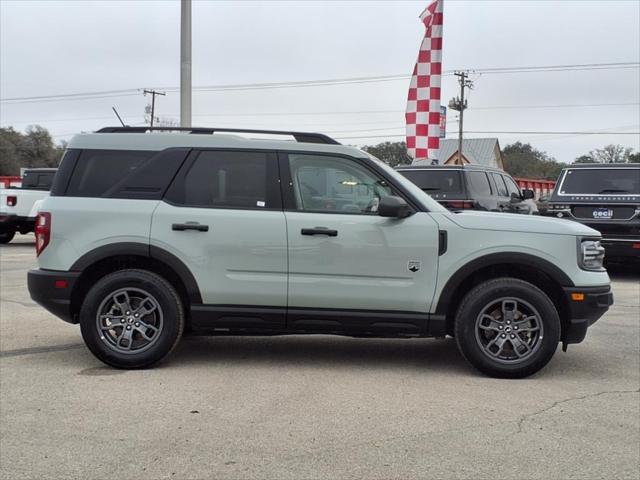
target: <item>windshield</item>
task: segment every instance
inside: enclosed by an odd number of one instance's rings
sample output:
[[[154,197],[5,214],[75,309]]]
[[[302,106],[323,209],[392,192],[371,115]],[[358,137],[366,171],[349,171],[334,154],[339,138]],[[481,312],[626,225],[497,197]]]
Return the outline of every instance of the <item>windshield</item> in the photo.
[[[593,195],[640,195],[640,168],[611,168],[609,169],[603,168],[583,169],[568,169],[559,188],[560,195],[588,194]]]
[[[388,165],[367,152],[363,152],[370,158],[376,162],[388,174],[401,184],[418,200],[431,212],[441,212],[445,213],[449,211],[413,183],[407,179],[394,169]]]

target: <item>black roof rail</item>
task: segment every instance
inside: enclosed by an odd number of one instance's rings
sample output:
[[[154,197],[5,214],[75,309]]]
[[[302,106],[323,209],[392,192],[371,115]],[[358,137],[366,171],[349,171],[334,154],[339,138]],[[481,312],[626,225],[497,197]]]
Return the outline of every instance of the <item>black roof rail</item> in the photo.
[[[117,126],[115,127],[105,127],[98,130],[94,133],[145,133],[151,131],[175,131],[188,132],[191,134],[213,134],[217,132],[233,133],[231,132],[244,133],[287,135],[293,136],[298,143],[315,143],[341,145],[336,140],[326,135],[318,133],[313,133],[286,131],[245,129],[225,128],[186,127],[127,127]]]

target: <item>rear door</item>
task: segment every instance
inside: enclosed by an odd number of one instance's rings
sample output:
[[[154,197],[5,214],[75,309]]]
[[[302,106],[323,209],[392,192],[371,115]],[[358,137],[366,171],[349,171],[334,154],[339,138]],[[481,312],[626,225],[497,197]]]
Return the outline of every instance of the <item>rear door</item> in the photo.
[[[503,176],[498,173],[492,172],[490,174],[494,181],[496,189],[495,195],[496,205],[496,210],[501,211],[509,211],[511,207],[510,199],[507,187],[504,181]]]
[[[302,329],[374,331],[378,329],[416,333],[423,327],[435,286],[438,257],[438,226],[428,213],[418,212],[405,219],[383,218],[376,213],[380,198],[398,193],[375,171],[359,160],[339,156],[291,153],[282,157],[283,184],[289,248],[289,296],[288,327]]]
[[[491,211],[497,209],[497,202],[489,182],[486,172],[477,170],[466,170],[465,172],[471,199],[473,199],[478,209]]]
[[[204,305],[191,307],[196,321],[205,323],[207,327],[224,328],[278,328],[284,326],[287,291],[287,271],[286,228],[279,189],[277,157],[276,153],[261,151],[239,151],[204,150],[193,152],[178,173],[164,199],[154,212],[151,231],[151,244],[176,256],[184,263],[194,276],[200,291]]]

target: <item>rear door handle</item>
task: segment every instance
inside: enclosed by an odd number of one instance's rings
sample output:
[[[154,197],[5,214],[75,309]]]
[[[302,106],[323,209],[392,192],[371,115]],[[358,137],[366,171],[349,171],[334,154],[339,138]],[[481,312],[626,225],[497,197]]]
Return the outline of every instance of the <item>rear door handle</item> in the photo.
[[[185,223],[180,224],[176,223],[172,224],[172,231],[180,231],[193,230],[202,232],[206,232],[209,230],[209,226],[207,225],[200,224],[196,222],[189,222]]]
[[[301,228],[301,235],[324,235],[332,237],[336,237],[338,235],[338,231],[336,230],[329,229],[325,227],[317,227],[313,228]]]

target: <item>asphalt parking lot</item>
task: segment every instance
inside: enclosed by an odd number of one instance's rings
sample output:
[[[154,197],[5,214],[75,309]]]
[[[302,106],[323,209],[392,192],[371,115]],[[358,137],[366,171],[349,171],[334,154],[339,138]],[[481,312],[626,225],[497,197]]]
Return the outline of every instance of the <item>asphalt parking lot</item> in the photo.
[[[32,237],[22,237],[0,248],[0,477],[4,479],[43,478],[149,478],[266,478],[289,479],[320,478],[640,478],[640,275],[626,269],[612,272],[616,304],[590,331],[584,344],[570,346],[566,355],[559,350],[547,368],[530,379],[513,381],[486,379],[466,365],[451,339],[375,340],[323,336],[248,338],[185,338],[169,360],[156,369],[141,371],[119,371],[102,366],[83,346],[78,328],[58,320],[30,300],[26,287],[26,271],[36,264]]]

